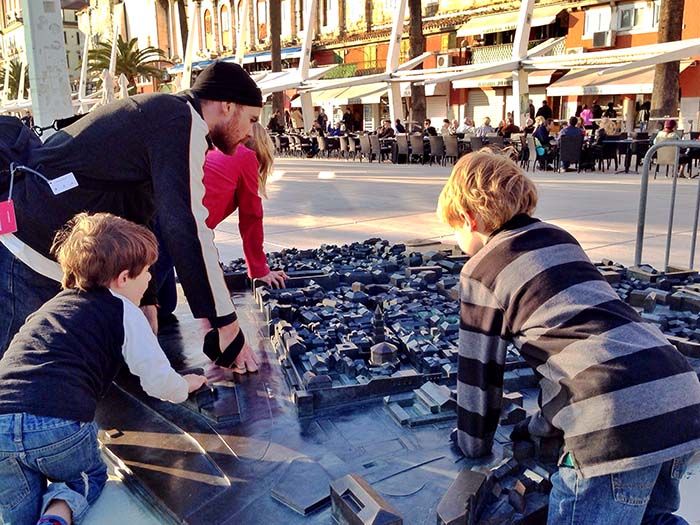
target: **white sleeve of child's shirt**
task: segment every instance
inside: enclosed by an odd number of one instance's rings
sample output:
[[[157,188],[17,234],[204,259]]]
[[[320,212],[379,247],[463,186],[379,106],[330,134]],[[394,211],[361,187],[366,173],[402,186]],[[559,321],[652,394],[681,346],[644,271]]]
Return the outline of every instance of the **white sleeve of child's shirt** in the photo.
[[[149,395],[167,401],[178,403],[184,402],[188,396],[188,385],[185,379],[172,368],[149,324],[143,312],[132,302],[120,295],[112,293],[124,303],[124,340],[122,352],[125,361],[131,373],[139,377],[142,388]]]

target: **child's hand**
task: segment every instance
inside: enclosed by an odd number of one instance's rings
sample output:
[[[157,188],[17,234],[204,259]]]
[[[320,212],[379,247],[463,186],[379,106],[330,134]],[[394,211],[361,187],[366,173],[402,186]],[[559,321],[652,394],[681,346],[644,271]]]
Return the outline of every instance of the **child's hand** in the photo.
[[[205,376],[196,374],[187,374],[182,377],[187,381],[188,387],[188,393],[191,393],[197,390],[203,386],[207,384],[207,379]]]

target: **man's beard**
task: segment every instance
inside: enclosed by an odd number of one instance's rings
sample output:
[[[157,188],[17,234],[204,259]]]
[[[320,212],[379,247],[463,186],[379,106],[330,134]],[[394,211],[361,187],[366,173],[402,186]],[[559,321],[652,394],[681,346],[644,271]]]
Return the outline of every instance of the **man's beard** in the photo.
[[[215,128],[211,129],[209,135],[211,140],[215,147],[225,154],[230,155],[234,154],[238,145],[238,142],[232,142],[226,128],[222,126],[216,126]]]

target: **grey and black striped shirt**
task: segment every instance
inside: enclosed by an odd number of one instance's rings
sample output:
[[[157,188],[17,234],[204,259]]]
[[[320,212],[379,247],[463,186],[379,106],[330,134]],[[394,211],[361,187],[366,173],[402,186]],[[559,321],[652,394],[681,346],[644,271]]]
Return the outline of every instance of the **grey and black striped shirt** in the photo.
[[[538,376],[542,390],[540,419],[564,435],[566,450],[572,454],[575,465],[586,478],[658,464],[700,448],[700,381],[685,359],[655,326],[642,320],[638,313],[619,299],[571,235],[557,227],[523,215],[515,217],[490,237],[486,245],[464,266],[461,276],[461,313],[458,386],[458,442],[464,453],[472,458],[490,453],[500,414],[506,345],[511,341]]]

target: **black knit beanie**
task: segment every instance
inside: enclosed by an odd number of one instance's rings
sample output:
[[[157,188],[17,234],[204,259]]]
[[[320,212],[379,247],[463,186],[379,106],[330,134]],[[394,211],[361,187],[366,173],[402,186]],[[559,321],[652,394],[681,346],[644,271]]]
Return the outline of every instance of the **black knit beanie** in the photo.
[[[203,99],[236,103],[248,106],[263,107],[263,101],[261,91],[251,77],[240,65],[219,60],[205,68],[197,78],[191,90],[194,94]]]

